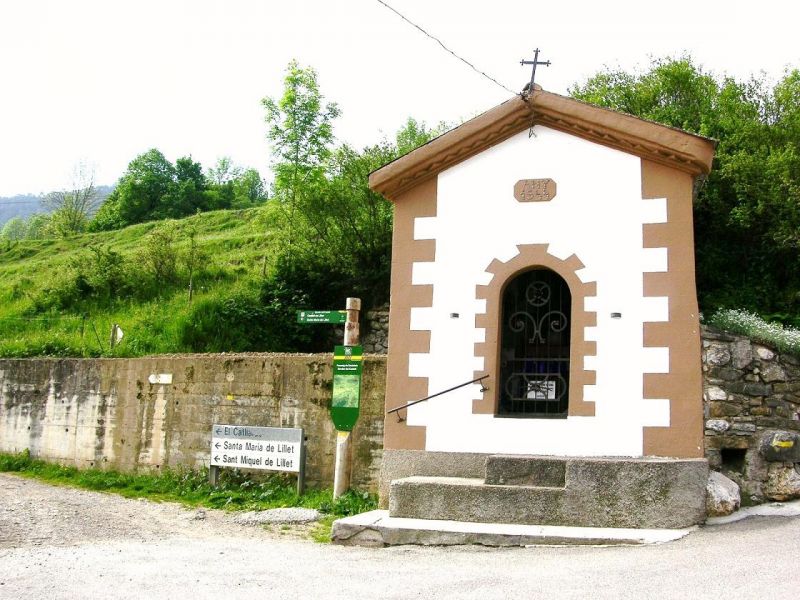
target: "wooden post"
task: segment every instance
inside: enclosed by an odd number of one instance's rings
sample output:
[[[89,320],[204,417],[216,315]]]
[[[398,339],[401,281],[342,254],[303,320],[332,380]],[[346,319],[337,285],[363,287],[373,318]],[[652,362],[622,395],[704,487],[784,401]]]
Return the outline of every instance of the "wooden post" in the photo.
[[[357,298],[347,298],[346,304],[347,320],[345,324],[344,337],[344,346],[354,346],[359,345],[360,341],[359,316],[361,305],[361,300]]]
[[[218,486],[219,478],[220,467],[212,465],[209,468],[209,482],[211,486],[216,487]]]
[[[305,490],[305,471],[306,453],[305,444],[306,446],[305,430],[301,429],[300,438],[300,443],[299,470],[297,476],[297,492],[298,496],[302,495]]]
[[[338,498],[348,490],[350,486],[351,464],[351,431],[337,431],[335,466],[333,498]],[[346,304],[347,318],[344,331],[344,346],[355,346],[360,344],[359,315],[362,301],[358,298],[347,298]]]

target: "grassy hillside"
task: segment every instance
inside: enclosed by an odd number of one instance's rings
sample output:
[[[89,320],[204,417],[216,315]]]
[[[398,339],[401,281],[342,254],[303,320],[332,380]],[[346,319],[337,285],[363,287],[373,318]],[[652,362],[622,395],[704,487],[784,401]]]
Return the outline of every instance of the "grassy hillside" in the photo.
[[[66,356],[130,356],[191,350],[181,343],[180,331],[194,307],[205,300],[230,296],[238,291],[255,290],[259,284],[269,241],[266,206],[252,209],[209,212],[177,221],[138,224],[121,230],[83,235],[67,239],[28,240],[0,245],[0,357],[45,355]],[[88,284],[82,272],[97,266],[92,247],[115,252],[124,262],[125,294],[86,300],[79,290],[92,283],[90,272]],[[161,281],[147,264],[148,239],[152,250],[152,232],[165,227],[171,228],[173,237],[171,250],[176,268],[169,281]],[[195,293],[192,305],[188,301],[188,256],[192,229],[201,260],[195,271]],[[116,322],[124,332],[123,340],[113,351],[109,348],[111,328]],[[72,304],[61,300],[69,286],[78,287],[74,296],[80,299]]]

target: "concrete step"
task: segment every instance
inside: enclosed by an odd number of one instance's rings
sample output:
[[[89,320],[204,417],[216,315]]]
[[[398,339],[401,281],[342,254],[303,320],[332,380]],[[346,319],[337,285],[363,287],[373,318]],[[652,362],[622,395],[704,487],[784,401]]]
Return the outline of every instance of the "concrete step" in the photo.
[[[540,487],[564,488],[566,484],[567,458],[523,455],[492,455],[487,457],[485,464],[485,483],[492,485],[514,485]]]
[[[537,525],[559,525],[569,522],[562,513],[564,489],[555,487],[538,487],[515,485],[489,485],[480,479],[416,476],[392,481],[390,493],[389,513],[393,517],[492,523],[507,523]]]
[[[377,510],[334,521],[332,532],[332,542],[336,544],[375,547],[409,544],[434,545],[532,546],[537,545],[583,545],[606,546],[655,544],[678,540],[697,528],[695,527],[680,529],[632,529],[525,525],[402,518],[390,517],[388,511]]]
[[[425,473],[392,481],[389,493],[389,508],[391,517],[583,527],[663,529],[683,528],[703,522],[705,518],[705,490],[708,479],[708,463],[703,459],[635,458],[617,457],[548,457],[501,455],[484,455],[484,477],[478,480],[479,468],[469,472],[470,478],[439,477],[439,473]]]

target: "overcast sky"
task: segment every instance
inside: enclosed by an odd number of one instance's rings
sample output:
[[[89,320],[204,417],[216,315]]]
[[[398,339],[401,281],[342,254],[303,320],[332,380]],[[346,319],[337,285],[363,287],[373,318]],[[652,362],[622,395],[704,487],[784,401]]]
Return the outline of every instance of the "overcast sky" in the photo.
[[[361,147],[393,133],[410,115],[430,123],[466,119],[508,98],[509,94],[466,67],[375,0],[0,0],[0,195],[43,192],[66,186],[74,164],[82,159],[96,164],[98,184],[114,183],[134,156],[156,146],[171,160],[190,154],[208,168],[222,155],[268,174],[269,156],[261,98],[280,95],[285,67],[293,57],[318,71],[321,91],[343,109],[334,129],[338,139]],[[531,75],[518,64],[538,46],[553,65],[538,70],[537,83],[559,94],[606,66],[628,68],[646,67],[650,58],[689,52],[705,68],[743,78],[763,70],[775,80],[788,67],[800,67],[799,9],[790,1],[676,0],[660,3],[626,0],[546,2],[507,0],[385,0],[442,39],[444,43],[516,92]]]

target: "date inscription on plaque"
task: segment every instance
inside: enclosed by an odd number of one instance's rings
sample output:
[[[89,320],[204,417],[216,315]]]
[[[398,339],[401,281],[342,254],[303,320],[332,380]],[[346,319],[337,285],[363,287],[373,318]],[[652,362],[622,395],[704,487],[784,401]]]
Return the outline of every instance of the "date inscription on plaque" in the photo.
[[[527,179],[519,180],[514,187],[514,196],[517,201],[522,202],[540,202],[552,200],[556,194],[556,182],[552,179]]]

